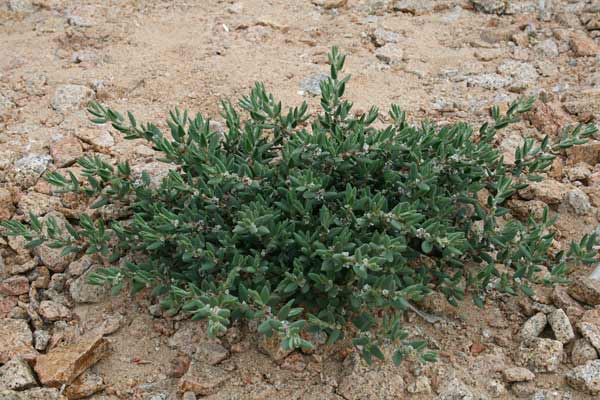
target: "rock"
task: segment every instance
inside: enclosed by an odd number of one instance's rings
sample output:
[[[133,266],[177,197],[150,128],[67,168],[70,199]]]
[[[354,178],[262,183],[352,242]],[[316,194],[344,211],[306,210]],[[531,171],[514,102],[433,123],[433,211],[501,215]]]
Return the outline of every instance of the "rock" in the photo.
[[[0,188],[0,220],[7,220],[11,218],[14,213],[15,209],[13,202],[13,194],[9,190],[4,188]]]
[[[200,362],[206,363],[210,365],[215,365],[226,359],[228,356],[228,351],[221,344],[212,342],[205,342],[200,344],[196,347],[195,358],[197,360]]]
[[[540,182],[531,182],[528,187],[519,192],[522,198],[529,200],[538,199],[549,205],[556,205],[561,203],[566,196],[568,190],[566,185],[560,183],[554,180],[548,179]]]
[[[85,371],[72,382],[66,389],[65,393],[69,400],[76,400],[88,397],[104,389],[105,385],[103,379],[99,375],[86,371]]]
[[[47,322],[52,322],[60,320],[70,320],[72,317],[72,313],[68,308],[63,305],[53,301],[44,300],[40,304],[38,311],[40,316]]]
[[[570,114],[575,115],[580,122],[588,122],[596,117],[600,110],[600,92],[599,88],[593,88],[589,89],[585,89],[572,93],[568,93],[564,102],[564,107]]]
[[[586,304],[594,306],[596,305],[600,305],[600,281],[584,276],[578,276],[574,281],[568,290],[569,295],[570,295],[575,299]]]
[[[542,41],[535,46],[535,50],[542,56],[547,57],[556,57],[559,55],[559,51],[558,47],[556,43],[553,39],[547,39]]]
[[[50,155],[51,155],[55,165],[60,168],[67,167],[76,162],[79,158],[83,156],[83,149],[79,141],[75,138],[69,136],[55,142],[50,147]]]
[[[476,398],[473,393],[470,387],[458,379],[454,378],[444,383],[438,391],[439,393],[437,400],[454,400],[458,399],[463,400],[475,400]]]
[[[408,385],[407,391],[412,394],[426,394],[424,395],[430,394],[432,390],[431,387],[431,383],[429,378],[425,376],[418,376],[415,381]]]
[[[57,111],[63,113],[76,110],[85,105],[94,98],[94,92],[90,88],[80,85],[68,84],[57,87],[51,101],[52,108]]]
[[[37,265],[37,261],[33,259],[26,262],[22,264],[14,264],[10,269],[9,273],[12,275],[25,274],[35,269]]]
[[[573,164],[576,164],[580,162],[584,162],[592,166],[596,165],[600,160],[600,142],[590,141],[588,143],[572,147],[567,150],[567,154],[569,162]]]
[[[584,181],[588,179],[592,173],[592,167],[586,163],[580,162],[566,170],[566,174],[571,182],[578,181]]]
[[[345,399],[351,400],[392,399],[401,397],[405,389],[405,384],[402,376],[392,369],[394,366],[386,365],[374,364],[369,367],[358,353],[354,352],[344,360],[345,372],[340,381],[337,393]]]
[[[596,56],[600,54],[600,49],[593,39],[588,36],[584,33],[580,32],[574,32],[571,36],[570,41],[570,45],[576,57],[592,57]]]
[[[72,253],[67,255],[62,255],[63,248],[51,248],[45,243],[35,248],[34,252],[40,259],[44,265],[54,272],[61,272],[77,257],[76,253]],[[67,236],[65,225],[66,227],[67,222],[66,218],[59,212],[54,211],[47,214],[39,220],[44,224],[44,231],[47,232],[46,225],[50,219],[54,219],[59,229]]]
[[[181,325],[177,331],[168,339],[167,344],[170,348],[174,349],[183,354],[192,355],[196,352],[197,345],[206,339],[205,324],[201,321],[190,321],[182,321]]]
[[[93,129],[89,129],[83,128],[75,131],[75,136],[82,141],[91,145],[97,150],[108,149],[115,145],[115,141],[113,137],[110,132],[104,129],[97,128]]]
[[[142,184],[142,174],[145,173],[150,177],[150,187],[154,189],[159,188],[164,178],[166,178],[170,171],[175,170],[176,166],[172,164],[156,161],[146,163],[136,164],[131,167],[131,177],[134,182],[134,185],[138,184]]]
[[[17,13],[28,14],[34,12],[35,10],[34,6],[31,0],[8,0],[8,6],[9,10],[10,10]]]
[[[181,378],[188,371],[191,361],[190,357],[186,355],[180,355],[173,358],[170,362],[169,371],[167,372],[167,376],[175,378]]]
[[[392,10],[411,14],[414,15],[422,15],[431,12],[435,7],[436,2],[429,0],[396,0],[392,3],[391,8]]]
[[[525,84],[530,84],[534,82],[538,79],[538,74],[536,68],[532,64],[524,62],[513,60],[507,60],[500,65],[497,69],[498,74],[507,75],[511,77],[515,81],[521,82]]]
[[[517,382],[524,382],[533,380],[535,378],[535,374],[526,368],[520,367],[511,367],[503,370],[503,377],[505,381],[510,383]]]
[[[546,315],[541,312],[536,314],[526,321],[522,327],[520,333],[520,337],[523,339],[530,339],[538,337],[544,329],[548,321]]]
[[[29,292],[29,280],[24,276],[13,276],[4,280],[0,284],[0,293],[9,296],[16,296],[26,294]]]
[[[276,335],[268,337],[261,335],[259,346],[259,351],[271,357],[272,360],[276,362],[280,361],[289,355],[293,350],[284,350],[281,345],[281,339]]]
[[[308,77],[303,79],[300,83],[300,90],[311,95],[316,96],[321,96],[320,82],[328,79],[330,77],[326,74],[322,73],[317,73],[319,74],[312,75]]]
[[[197,400],[197,398],[194,392],[185,392],[182,397],[182,400]]]
[[[348,0],[312,0],[312,3],[325,9],[331,9],[340,8],[346,6],[348,2]]]
[[[383,62],[390,65],[397,64],[401,62],[403,57],[403,52],[402,48],[397,45],[393,43],[388,43],[375,50],[375,54],[378,59]]]
[[[600,351],[600,324],[596,321],[587,321],[582,318],[576,325],[579,331],[582,335],[585,338],[595,347],[597,351]]]
[[[36,350],[40,351],[44,351],[47,347],[50,340],[50,336],[49,332],[41,329],[37,329],[33,334],[34,346]]]
[[[598,353],[588,340],[583,338],[575,341],[572,348],[571,353],[571,359],[572,363],[576,366],[582,365],[586,363],[591,360],[594,360],[598,358]]]
[[[567,383],[575,389],[592,395],[596,395],[600,394],[600,360],[594,360],[588,362],[584,365],[579,366],[568,372],[566,376]]]
[[[14,165],[14,169],[15,173],[14,178],[14,182],[19,185],[19,188],[26,189],[34,185],[46,170],[52,159],[50,155],[42,153],[31,153],[17,160]]]
[[[99,332],[104,336],[110,335],[116,332],[120,329],[123,324],[125,319],[123,315],[119,314],[115,314],[117,315],[112,315],[105,317],[102,323],[99,328]]]
[[[47,289],[52,290],[57,292],[61,292],[64,290],[67,278],[65,273],[55,273],[51,275],[50,281]]]
[[[19,214],[20,213],[25,216],[26,221],[30,221],[29,215],[30,213],[36,216],[42,216],[51,211],[60,205],[60,201],[57,197],[51,196],[33,191],[28,193],[20,198],[18,205]]]
[[[69,277],[78,277],[85,273],[94,263],[91,257],[86,255],[81,258],[69,264],[68,268],[66,272]]]
[[[468,77],[466,80],[467,86],[472,87],[480,87],[491,90],[495,90],[503,88],[510,85],[513,81],[512,79],[504,77],[498,74],[492,73],[486,73],[482,74],[474,75]]]
[[[580,215],[584,215],[588,213],[592,208],[590,203],[589,198],[581,189],[574,189],[566,193],[565,200],[564,198],[565,205],[569,206],[576,214]]]
[[[57,389],[41,388],[35,388],[24,391],[2,390],[0,392],[0,400],[68,400],[67,398],[61,395]]]
[[[575,335],[571,324],[565,312],[561,309],[557,309],[548,315],[548,321],[552,329],[557,340],[563,343],[567,343],[574,339]]]
[[[524,140],[522,135],[514,134],[510,134],[503,138],[500,143],[498,147],[502,154],[503,155],[505,164],[511,165],[515,165],[516,158],[515,157],[515,152],[518,147],[522,147]]]
[[[106,285],[95,285],[88,283],[89,276],[97,271],[100,266],[96,265],[87,270],[83,275],[71,282],[69,289],[70,297],[77,303],[95,303],[104,299],[108,296],[109,290]]]
[[[17,304],[17,298],[13,296],[10,296],[6,297],[2,295],[0,295],[0,319],[6,318]]]
[[[86,370],[102,358],[108,353],[108,343],[105,339],[99,336],[86,337],[75,343],[69,344],[51,349],[47,354],[38,356],[36,363],[34,368],[42,385],[54,387],[59,387],[64,384],[70,384],[80,375]]]
[[[371,34],[371,40],[376,47],[381,47],[388,43],[397,43],[400,39],[400,35],[396,32],[386,30],[378,26]]]
[[[506,6],[508,3],[502,0],[469,0],[473,5],[477,11],[482,12],[488,14],[495,14],[499,15],[504,13]]]
[[[503,383],[497,380],[493,379],[488,382],[486,386],[487,390],[491,395],[492,397],[497,398],[501,397],[506,395],[507,392],[506,387]]]
[[[4,364],[13,358],[20,357],[27,360],[31,360],[35,358],[36,352],[32,346],[32,333],[26,321],[14,319],[2,319],[0,322],[0,364]]]
[[[178,388],[180,392],[192,392],[197,395],[206,396],[216,393],[231,377],[228,372],[221,368],[204,364],[200,362],[192,362],[191,366],[185,374],[179,381]]]
[[[36,380],[30,367],[23,359],[15,358],[0,367],[0,390],[25,390],[37,386]]]
[[[556,340],[541,338],[535,338],[523,341],[519,348],[519,353],[517,356],[521,365],[525,366],[535,372],[552,372],[556,370],[562,361],[563,349],[563,344]]]

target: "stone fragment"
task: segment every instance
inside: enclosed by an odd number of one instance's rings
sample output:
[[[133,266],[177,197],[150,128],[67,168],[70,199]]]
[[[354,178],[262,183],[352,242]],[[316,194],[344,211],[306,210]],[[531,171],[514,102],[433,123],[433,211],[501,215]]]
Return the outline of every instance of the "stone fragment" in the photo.
[[[538,337],[544,329],[547,323],[547,317],[543,312],[539,312],[526,321],[522,327],[520,333],[520,337],[523,339],[529,339]]]
[[[388,43],[375,50],[375,54],[378,59],[383,62],[387,64],[397,64],[401,62],[403,57],[403,52],[402,48],[397,45],[393,43]]]
[[[35,378],[31,369],[27,362],[19,358],[15,358],[0,367],[0,390],[23,390],[31,388],[37,385]]]
[[[69,288],[69,292],[73,300],[77,303],[95,303],[104,299],[108,296],[109,290],[106,285],[95,285],[88,283],[90,275],[97,271],[100,266],[94,266],[89,269],[84,274],[72,281]]]
[[[84,337],[78,342],[51,349],[47,354],[38,356],[36,363],[34,368],[42,385],[54,387],[59,387],[64,384],[70,384],[80,375],[86,370],[102,358],[108,353],[108,342],[100,336]]]
[[[57,87],[51,101],[52,108],[57,111],[63,113],[76,110],[85,105],[94,98],[94,92],[88,87],[80,85],[66,84],[68,85],[62,85]]]
[[[549,179],[539,182],[531,182],[528,187],[519,192],[522,197],[527,200],[537,199],[549,205],[556,205],[561,203],[565,197],[568,190],[568,186],[554,180]]]
[[[83,156],[83,149],[79,141],[73,137],[69,136],[53,143],[50,147],[50,155],[51,155],[55,165],[59,168],[61,168],[69,166],[76,162],[79,158]]]
[[[47,322],[52,322],[62,320],[69,320],[72,318],[72,314],[70,310],[62,304],[52,301],[45,300],[40,303],[38,311],[39,315]]]
[[[179,381],[179,385],[178,387],[180,392],[192,392],[197,395],[206,396],[216,393],[231,377],[229,373],[223,369],[215,366],[211,366],[200,362],[192,362],[190,367],[183,377]]]
[[[574,211],[578,215],[584,215],[590,212],[592,208],[589,198],[581,189],[576,188],[567,192],[564,200],[564,204]]]
[[[78,277],[85,273],[94,263],[91,257],[86,255],[79,259],[70,263],[66,272],[69,277]]]
[[[27,360],[35,359],[36,352],[32,346],[32,333],[26,321],[18,319],[2,319],[0,322],[0,364],[4,364],[16,357],[20,357]]]
[[[281,340],[275,335],[270,337],[262,336],[259,343],[259,351],[271,357],[272,360],[276,362],[280,361],[289,355],[293,350],[284,350],[281,345]]]
[[[576,32],[571,35],[570,41],[570,45],[576,57],[592,57],[596,56],[600,54],[600,50],[598,46],[592,38],[582,32]]]
[[[0,293],[9,296],[16,296],[26,294],[29,292],[29,280],[24,276],[13,276],[4,280],[0,284]]]
[[[370,36],[372,41],[375,46],[379,47],[383,46],[388,43],[396,43],[400,40],[400,35],[396,32],[390,31],[380,27],[378,27],[372,32]]]
[[[18,400],[69,400],[64,396],[60,393],[58,389],[50,388],[35,388],[20,393],[22,397]]]
[[[571,353],[571,359],[572,363],[576,366],[582,365],[586,363],[591,360],[594,360],[598,358],[598,353],[596,350],[587,339],[582,338],[575,341],[572,348]]]
[[[31,13],[35,11],[35,8],[32,1],[30,0],[8,0],[8,9],[16,13],[27,14]]]
[[[556,370],[562,361],[563,349],[563,344],[556,340],[541,338],[534,338],[522,342],[519,348],[519,352],[518,357],[520,364],[535,372],[552,372]]]
[[[15,161],[14,166],[14,181],[21,189],[26,189],[34,185],[46,170],[52,159],[50,155],[45,153],[30,153]]]
[[[89,371],[85,371],[80,375],[69,385],[65,391],[66,396],[71,400],[76,400],[89,397],[105,388],[104,380],[98,375]]]
[[[455,378],[450,380],[439,386],[441,386],[437,400],[452,400],[456,399],[467,400],[475,400],[476,398],[472,391],[472,389],[463,382]]]
[[[108,149],[115,145],[115,141],[113,137],[109,131],[105,129],[97,128],[92,129],[88,128],[83,128],[75,131],[75,136],[82,141],[91,145],[97,150],[102,149]]]
[[[142,174],[145,173],[149,176],[150,180],[150,187],[155,189],[159,188],[163,179],[166,178],[170,171],[174,170],[176,167],[172,164],[156,161],[154,162],[145,163],[137,164],[133,165],[131,169],[131,176],[135,183],[136,184],[141,184],[142,180]]]
[[[44,351],[47,347],[51,337],[48,331],[40,329],[37,329],[33,334],[34,346],[36,350],[40,351]]]
[[[45,243],[35,248],[35,254],[38,255],[42,263],[54,272],[62,272],[76,257],[76,253],[71,253],[67,255],[62,254],[63,248],[52,248]],[[61,213],[54,211],[47,214],[39,220],[44,224],[44,230],[47,231],[47,224],[50,219],[54,219],[59,229],[60,230],[66,233],[66,228],[67,220]]]
[[[228,356],[228,351],[221,344],[213,342],[203,342],[196,347],[195,359],[201,362],[207,363],[210,365],[215,365],[226,359]]]
[[[521,382],[530,381],[535,378],[535,374],[526,368],[520,367],[511,367],[503,370],[503,377],[505,381],[510,383],[517,382]]]
[[[11,218],[15,211],[13,194],[6,188],[0,188],[0,220],[7,220]]]
[[[600,281],[586,276],[578,276],[574,281],[569,288],[568,293],[575,299],[586,304],[594,306],[596,305],[600,305]]]
[[[325,9],[331,9],[340,8],[346,6],[348,2],[348,0],[312,0],[312,3]]]
[[[575,389],[592,395],[596,395],[600,394],[600,360],[594,360],[586,363],[586,364],[576,367],[567,373],[566,378],[568,384]]]
[[[327,80],[330,77],[326,74],[322,73],[318,73],[304,78],[300,83],[300,90],[305,93],[307,93],[313,96],[320,96],[321,94],[320,82]]]
[[[559,51],[557,43],[552,39],[545,39],[537,44],[534,49],[541,55],[539,56],[548,57],[556,57],[559,55]]]
[[[550,313],[547,318],[557,340],[564,344],[569,342],[575,338],[575,334],[573,330],[572,326],[565,312],[561,309],[557,309]]]
[[[29,222],[29,213],[39,217],[51,211],[60,205],[60,200],[56,197],[33,191],[34,192],[29,192],[21,197],[18,204],[18,209],[21,214],[25,216],[25,220]]]
[[[429,378],[425,376],[418,376],[415,381],[408,385],[407,391],[412,394],[426,394],[424,395],[430,394],[432,390],[431,387],[431,383]]]

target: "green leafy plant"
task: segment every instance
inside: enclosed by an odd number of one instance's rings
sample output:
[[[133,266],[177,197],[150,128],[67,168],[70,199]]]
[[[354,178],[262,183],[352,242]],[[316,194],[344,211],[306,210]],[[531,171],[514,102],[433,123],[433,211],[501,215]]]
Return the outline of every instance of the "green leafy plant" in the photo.
[[[226,101],[221,104],[227,127],[224,136],[212,131],[209,119],[177,110],[170,112],[167,134],[151,123],[139,124],[130,112],[126,116],[94,102],[88,107],[95,123],[109,123],[128,139],[146,139],[173,168],[156,188],[147,174],[135,178],[127,162],[114,166],[93,155],[79,160],[85,182],[53,172],[45,178],[62,192],[74,192],[94,200],[93,209],[117,205],[124,217],[109,221],[84,215],[75,228],[67,223],[64,233],[51,218],[46,230],[34,215],[29,226],[13,221],[5,221],[6,234],[24,236],[32,247],[45,243],[69,253],[95,254],[105,267],[90,278],[96,284],[110,283],[117,294],[128,282],[134,293],[149,287],[168,313],[188,312],[195,319],[208,319],[208,335],[221,335],[235,320],[255,320],[262,335],[279,335],[285,349],[312,349],[307,332],[324,332],[331,344],[347,336],[367,361],[383,357],[382,344],[396,344],[393,360],[398,363],[410,352],[416,352],[425,360],[436,359],[423,340],[410,340],[400,324],[401,314],[433,290],[443,293],[452,305],[469,295],[481,307],[489,289],[531,295],[530,282],[563,283],[570,266],[594,261],[595,236],[586,236],[567,251],[551,254],[553,219],[547,209],[540,220],[512,220],[504,203],[531,180],[539,180],[562,149],[585,142],[597,130],[592,125],[566,129],[556,142],[527,140],[515,152],[516,162],[507,167],[494,143],[498,131],[517,121],[519,115],[530,110],[534,100],[522,98],[510,105],[505,114],[493,107],[492,120],[475,131],[464,122],[441,127],[429,122],[411,126],[399,106],[392,104],[387,125],[378,129],[375,123],[382,118],[376,106],[359,116],[352,114],[352,103],[343,97],[349,76],[341,76],[345,58],[334,47],[329,56],[330,78],[321,83],[321,111],[315,115],[309,114],[307,104],[285,110],[260,82],[236,106]],[[551,273],[542,276],[540,266],[546,266]]]

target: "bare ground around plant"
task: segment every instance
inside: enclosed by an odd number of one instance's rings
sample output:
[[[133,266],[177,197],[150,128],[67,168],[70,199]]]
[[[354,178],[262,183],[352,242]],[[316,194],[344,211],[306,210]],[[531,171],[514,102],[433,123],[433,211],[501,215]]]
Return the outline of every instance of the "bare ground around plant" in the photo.
[[[135,165],[160,174],[155,152],[142,141],[126,141],[112,129],[90,125],[83,104],[93,98],[116,109],[133,111],[140,120],[157,122],[163,128],[167,110],[177,107],[210,116],[222,127],[218,100],[239,98],[259,80],[285,105],[294,106],[306,101],[314,112],[320,104],[313,81],[327,71],[327,51],[335,44],[348,54],[346,71],[352,75],[347,94],[359,114],[374,104],[382,109],[381,124],[391,103],[399,104],[414,122],[427,118],[441,124],[464,120],[477,126],[487,120],[490,105],[504,106],[521,95],[539,96],[538,109],[497,140],[508,160],[522,138],[553,134],[570,123],[594,121],[600,114],[600,52],[596,38],[600,32],[600,2],[592,1],[347,0],[133,1],[0,0],[0,219],[23,219],[29,210],[41,215],[56,210],[71,219],[90,205],[53,195],[39,175],[54,170],[78,172],[72,161],[85,153],[96,153],[114,162],[130,159]],[[319,347],[315,353],[283,355],[257,337],[250,327],[240,326],[215,342],[204,338],[202,323],[161,316],[149,294],[95,297],[85,292],[86,302],[73,299],[73,287],[85,271],[69,265],[55,269],[16,241],[0,235],[0,326],[10,319],[26,320],[30,330],[47,332],[51,342],[34,353],[51,353],[54,348],[71,345],[87,334],[100,331],[109,343],[109,351],[85,373],[96,378],[94,400],[139,399],[180,399],[187,386],[208,399],[432,399],[593,399],[593,391],[567,384],[566,376],[577,366],[599,357],[578,324],[586,315],[594,317],[595,305],[571,299],[565,290],[536,286],[534,299],[490,293],[482,310],[468,300],[454,308],[434,295],[418,308],[441,318],[432,324],[412,312],[405,316],[405,327],[415,337],[427,338],[440,355],[438,363],[424,364],[410,359],[397,369],[390,362],[364,366],[351,349]],[[547,204],[556,215],[557,248],[597,228],[600,203],[600,148],[595,141],[562,155],[548,175],[548,184],[521,193],[508,203],[516,218],[538,212]],[[523,358],[522,324],[537,313],[549,314],[556,309],[564,309],[577,337],[564,344],[555,366],[540,366],[531,380],[510,383],[503,372],[509,367],[530,366]],[[57,317],[35,308],[44,301],[68,307],[69,313]],[[554,341],[556,334],[547,325],[537,337]],[[588,276],[591,269],[580,267],[571,276]],[[591,318],[600,331],[600,318]]]

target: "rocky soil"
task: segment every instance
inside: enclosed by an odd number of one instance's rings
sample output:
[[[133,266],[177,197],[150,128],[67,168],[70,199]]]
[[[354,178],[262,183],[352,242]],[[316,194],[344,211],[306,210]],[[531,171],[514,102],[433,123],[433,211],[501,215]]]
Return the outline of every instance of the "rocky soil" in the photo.
[[[348,70],[353,76],[348,92],[359,112],[373,103],[383,109],[393,102],[403,107],[414,120],[426,117],[444,123],[461,120],[482,124],[491,105],[503,106],[520,95],[537,95],[540,100],[528,117],[497,140],[508,162],[523,138],[557,134],[567,125],[600,118],[600,0],[346,0],[138,1],[0,0],[0,219],[28,220],[28,213],[73,220],[90,205],[70,196],[53,195],[41,176],[47,171],[82,173],[73,163],[84,153],[95,153],[113,163],[126,158],[133,160],[134,172],[148,171],[157,181],[166,167],[155,160],[155,152],[143,142],[125,140],[109,128],[90,125],[82,108],[92,98],[118,109],[130,109],[141,119],[159,122],[170,107],[178,106],[214,116],[215,130],[220,128],[218,99],[240,96],[260,79],[288,106],[306,100],[314,110],[318,105],[318,83],[326,71],[326,53],[334,43],[348,53]],[[440,362],[425,365],[410,359],[399,368],[383,362],[368,367],[350,349],[320,347],[313,354],[284,353],[271,342],[261,341],[251,329],[240,325],[218,340],[206,340],[203,323],[165,316],[148,293],[110,297],[107,288],[90,286],[85,279],[98,266],[86,256],[60,257],[60,252],[44,246],[30,253],[19,239],[0,236],[0,400],[95,399],[348,399],[591,399],[600,397],[600,282],[583,266],[572,271],[573,284],[554,288],[536,287],[533,299],[489,293],[483,312],[467,301],[455,309],[435,295],[418,307],[435,316],[433,324],[410,312],[404,324],[413,337],[427,338],[430,347],[439,350]],[[547,181],[535,184],[508,202],[516,218],[539,215],[546,204],[558,215],[556,249],[600,227],[600,140],[568,150],[553,166]]]

